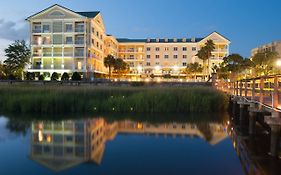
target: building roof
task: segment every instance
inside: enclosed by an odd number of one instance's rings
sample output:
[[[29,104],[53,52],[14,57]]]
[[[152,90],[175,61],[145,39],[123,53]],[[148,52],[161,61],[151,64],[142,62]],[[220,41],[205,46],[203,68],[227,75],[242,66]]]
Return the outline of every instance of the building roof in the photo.
[[[174,40],[175,39],[159,39],[159,42],[157,42],[157,39],[150,39],[150,42],[148,42],[148,39],[135,39],[121,38],[117,38],[117,41],[120,43],[135,43],[139,42],[144,43],[175,43]],[[190,38],[186,38],[185,42],[183,38],[179,38],[181,39],[177,39],[176,43],[191,43],[193,42],[192,40],[194,39]],[[197,42],[201,41],[201,40],[205,38],[193,38],[195,39],[194,42]]]
[[[88,18],[94,18],[101,12],[99,11],[93,11],[89,12],[74,12],[78,14],[79,14]]]
[[[59,7],[69,11],[80,15],[88,18],[93,18],[97,16],[100,12],[101,11],[97,11],[83,12],[76,12],[70,9],[65,7],[58,4],[55,4],[41,11],[30,16],[25,20],[27,20],[37,15],[50,9],[54,7]]]

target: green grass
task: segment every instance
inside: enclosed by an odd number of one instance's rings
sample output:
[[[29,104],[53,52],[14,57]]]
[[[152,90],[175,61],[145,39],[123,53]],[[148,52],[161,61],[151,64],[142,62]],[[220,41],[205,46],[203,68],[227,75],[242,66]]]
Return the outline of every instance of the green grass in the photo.
[[[45,86],[12,85],[8,86],[0,86],[0,112],[5,113],[21,113],[25,114],[29,113],[44,114],[80,113],[105,112],[122,112],[126,113],[130,112],[143,113],[168,113],[215,112],[221,112],[225,111],[228,105],[228,99],[227,95],[209,87],[126,87],[86,87],[64,86]]]

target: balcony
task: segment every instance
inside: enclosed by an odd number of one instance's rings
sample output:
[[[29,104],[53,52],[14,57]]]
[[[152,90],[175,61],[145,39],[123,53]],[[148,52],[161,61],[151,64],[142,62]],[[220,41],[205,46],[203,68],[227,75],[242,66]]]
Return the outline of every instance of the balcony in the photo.
[[[75,32],[80,33],[84,33],[85,29],[84,27],[76,27],[75,30]]]
[[[75,57],[84,57],[84,51],[83,53],[81,52],[75,52]]]
[[[73,56],[73,52],[64,52],[64,56],[67,57],[72,57]]]
[[[84,45],[84,40],[75,40],[75,44],[78,45]]]
[[[44,52],[43,55],[43,57],[51,57],[52,56],[52,52]]]

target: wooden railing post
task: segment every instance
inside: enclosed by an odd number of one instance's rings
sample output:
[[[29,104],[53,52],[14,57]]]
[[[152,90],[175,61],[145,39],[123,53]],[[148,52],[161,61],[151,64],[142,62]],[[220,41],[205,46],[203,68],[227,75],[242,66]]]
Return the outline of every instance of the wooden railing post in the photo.
[[[265,103],[264,102],[264,78],[262,78],[264,77],[260,78],[260,95],[259,100],[260,104],[261,104]],[[260,105],[260,110],[262,106]]]
[[[242,96],[243,90],[243,85],[242,80],[240,80],[239,85],[239,92],[240,90],[239,95]]]
[[[254,79],[252,82],[252,93],[251,100],[254,101],[255,99],[255,90],[256,86],[255,88],[256,84],[256,80]]]
[[[239,96],[239,92],[238,94],[239,90],[239,83],[240,82],[236,81],[236,96]]]
[[[278,90],[279,88],[278,76],[275,76],[274,79],[274,87],[273,96],[272,101],[273,99],[272,105],[273,103],[273,108],[278,108],[279,102],[278,100],[279,94]]]
[[[245,85],[244,83],[245,93],[245,98],[247,98],[248,90],[248,81],[249,80],[245,79]]]

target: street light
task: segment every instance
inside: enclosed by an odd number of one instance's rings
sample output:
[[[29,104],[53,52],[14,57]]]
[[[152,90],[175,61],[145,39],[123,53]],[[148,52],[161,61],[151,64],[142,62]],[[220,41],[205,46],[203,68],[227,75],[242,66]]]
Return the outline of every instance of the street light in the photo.
[[[160,70],[160,66],[156,65],[158,66],[155,66],[155,70],[158,71]]]

